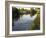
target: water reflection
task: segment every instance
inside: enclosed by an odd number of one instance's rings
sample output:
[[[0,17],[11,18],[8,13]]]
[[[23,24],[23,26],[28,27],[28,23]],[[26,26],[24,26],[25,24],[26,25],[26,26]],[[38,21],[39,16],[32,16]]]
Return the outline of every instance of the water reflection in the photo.
[[[31,26],[33,21],[36,17],[36,15],[34,16],[30,16],[30,14],[22,14],[24,15],[20,15],[19,19],[17,16],[17,18],[13,20],[13,28],[12,26],[13,29],[11,30],[15,31],[26,30],[28,30],[29,26]]]

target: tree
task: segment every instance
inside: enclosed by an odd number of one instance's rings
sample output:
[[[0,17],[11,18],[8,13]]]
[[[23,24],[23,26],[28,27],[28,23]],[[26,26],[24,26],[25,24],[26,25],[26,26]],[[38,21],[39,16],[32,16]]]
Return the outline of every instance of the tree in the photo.
[[[19,10],[17,8],[13,7],[12,8],[12,18],[14,19],[19,17],[20,15]]]
[[[37,11],[32,8],[31,9],[31,16],[35,15],[37,12]]]

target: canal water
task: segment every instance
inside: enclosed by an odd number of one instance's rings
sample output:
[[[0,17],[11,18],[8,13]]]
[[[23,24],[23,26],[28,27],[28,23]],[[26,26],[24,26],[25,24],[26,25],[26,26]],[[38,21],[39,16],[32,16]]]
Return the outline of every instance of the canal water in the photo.
[[[29,28],[30,26],[31,28],[32,22],[33,22],[37,15],[31,16],[30,15],[30,14],[25,15],[27,14],[25,14],[21,16],[20,14],[20,17],[17,21],[15,18],[13,22],[14,26],[12,26],[12,30],[15,31],[19,31],[28,30]]]

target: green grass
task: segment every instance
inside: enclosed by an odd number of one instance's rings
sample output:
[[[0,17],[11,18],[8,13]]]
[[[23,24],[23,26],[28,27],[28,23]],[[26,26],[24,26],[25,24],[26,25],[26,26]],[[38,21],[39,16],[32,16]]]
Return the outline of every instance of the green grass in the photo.
[[[33,22],[31,26],[30,28],[29,26],[29,30],[39,30],[40,28],[40,13],[37,13],[37,17],[36,18]]]

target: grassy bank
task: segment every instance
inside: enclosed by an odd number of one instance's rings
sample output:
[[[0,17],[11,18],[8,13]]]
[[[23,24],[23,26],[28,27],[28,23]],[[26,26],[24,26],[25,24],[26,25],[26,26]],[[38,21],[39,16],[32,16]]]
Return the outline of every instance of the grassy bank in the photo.
[[[37,13],[37,17],[36,18],[33,22],[31,26],[30,28],[29,26],[29,30],[39,30],[40,28],[40,13]]]

